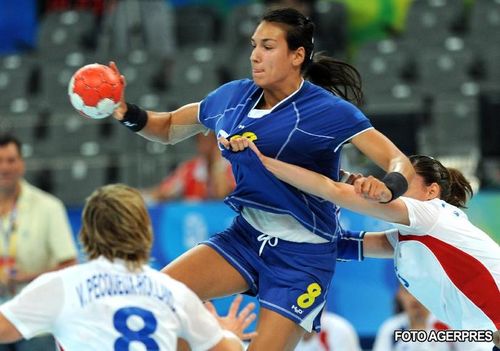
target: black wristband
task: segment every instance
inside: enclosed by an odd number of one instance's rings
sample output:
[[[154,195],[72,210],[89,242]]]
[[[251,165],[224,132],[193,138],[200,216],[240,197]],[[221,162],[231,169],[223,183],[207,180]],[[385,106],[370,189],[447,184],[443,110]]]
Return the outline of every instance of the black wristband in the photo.
[[[148,117],[147,112],[136,105],[127,103],[127,111],[123,117],[119,122],[134,132],[138,132],[144,128],[147,123]]]
[[[390,202],[404,194],[408,189],[408,183],[405,177],[401,173],[397,172],[390,172],[385,175],[382,179],[382,181],[387,187],[391,192],[392,196],[388,202]]]

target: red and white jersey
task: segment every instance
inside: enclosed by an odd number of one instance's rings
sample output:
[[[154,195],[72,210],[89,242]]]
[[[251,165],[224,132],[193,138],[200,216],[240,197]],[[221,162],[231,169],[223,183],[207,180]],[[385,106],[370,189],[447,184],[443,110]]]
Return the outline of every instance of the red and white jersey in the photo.
[[[483,329],[500,330],[500,246],[484,232],[472,224],[461,210],[439,199],[424,201],[401,197],[408,209],[410,226],[395,224],[400,233],[398,243],[395,249],[395,265],[396,273],[401,283],[440,320],[449,325],[454,329]]]
[[[12,300],[0,306],[0,311],[17,329],[27,339],[41,333],[52,333],[65,351],[98,350],[108,351],[135,350],[176,350],[177,337],[185,338],[194,350],[207,350],[216,345],[223,337],[222,330],[216,320],[205,308],[196,295],[183,284],[145,265],[141,272],[130,273],[122,261],[111,262],[102,257],[84,264],[42,275],[26,287]]]

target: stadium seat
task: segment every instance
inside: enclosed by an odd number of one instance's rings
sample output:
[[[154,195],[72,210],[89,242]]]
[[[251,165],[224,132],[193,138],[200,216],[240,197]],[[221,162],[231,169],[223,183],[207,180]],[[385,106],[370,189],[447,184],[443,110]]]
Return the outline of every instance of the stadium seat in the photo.
[[[69,156],[95,156],[100,154],[98,139],[98,121],[88,120],[81,116],[75,111],[54,113],[45,123],[44,127],[46,130],[43,134],[37,135],[36,142],[35,154],[40,157]]]
[[[464,0],[414,0],[408,10],[404,35],[406,39],[411,40],[417,43],[428,45],[439,41],[453,33],[459,33],[464,31],[463,24],[463,20],[465,13]]]
[[[173,73],[172,88],[168,95],[181,105],[190,102],[199,101],[205,97],[208,93],[216,88],[220,85],[220,77],[215,58],[216,54],[215,47],[197,46],[195,47],[187,47],[181,50],[177,56],[174,65]]]
[[[15,54],[13,55],[0,56],[0,106],[10,106],[15,99],[24,98],[30,93],[30,85],[33,73],[33,59],[27,56]]]
[[[425,105],[420,95],[410,95],[405,98],[397,98],[393,96],[379,96],[375,99],[369,100],[370,102],[362,109],[370,119],[375,128],[379,130],[388,137],[407,155],[415,154],[420,150],[419,137],[420,128],[425,118]]]
[[[51,160],[51,169],[53,177],[52,181],[53,187],[53,194],[61,199],[66,205],[71,206],[77,205],[81,206],[88,195],[98,187],[112,182],[116,182],[116,179],[111,179],[110,175],[111,165],[112,164],[108,158],[104,156],[99,157],[85,158],[81,157],[71,158],[55,158]]]
[[[405,84],[405,72],[411,64],[407,54],[401,50],[390,55],[376,52],[367,53],[367,49],[358,53],[357,58],[354,63],[354,67],[356,67],[360,73],[363,84],[363,89],[367,96],[373,95],[392,93],[393,87],[399,84]]]
[[[484,48],[484,51],[477,51],[481,54],[478,59],[478,64],[480,65],[481,73],[481,81],[483,86],[500,88],[500,48],[495,47],[492,45],[488,48]]]
[[[220,21],[214,7],[207,5],[186,5],[188,6],[177,7],[175,10],[177,43],[180,48],[187,46],[198,45],[207,45],[214,44],[218,41],[220,32]]]
[[[500,2],[495,0],[477,0],[472,3],[472,6],[470,16],[469,37],[479,45],[489,46],[493,43],[498,43],[500,40]],[[486,37],[489,40],[485,40]]]
[[[82,49],[82,39],[85,34],[90,31],[95,24],[95,19],[94,14],[90,11],[78,10],[68,10],[70,11],[51,12],[45,15],[41,20],[38,39],[38,49],[42,57],[47,58],[58,58],[67,54],[73,51]]]
[[[224,29],[224,42],[236,52],[241,48],[250,47],[250,38],[265,11],[265,6],[260,3],[251,3],[249,4],[244,4],[233,8],[225,22]]]
[[[154,156],[150,155],[143,155],[139,157],[122,157],[124,156],[118,157],[119,181],[140,188],[149,188],[159,183],[173,168],[175,164],[171,158],[172,153],[165,152]]]
[[[158,65],[157,57],[155,57],[145,50],[139,49],[134,49],[127,56],[107,57],[101,57],[100,62],[107,62],[111,60],[115,61],[121,73],[126,77],[127,87],[126,89],[127,99],[136,103],[145,95],[151,94],[155,94],[152,82],[158,71],[157,63]],[[154,102],[152,97],[145,102],[149,105],[144,108],[161,109],[159,106],[165,107],[161,98],[159,96],[157,105]]]
[[[423,90],[430,94],[436,94],[450,92],[460,93],[470,96],[476,96],[479,92],[479,87],[471,73],[471,71],[478,60],[475,52],[466,48],[458,51],[453,51],[437,48],[436,49],[428,50],[419,55],[418,60],[419,83]]]
[[[468,155],[474,150],[479,150],[478,102],[476,97],[467,97],[457,94],[442,94],[436,96],[431,109],[431,121],[429,133],[429,139],[427,145],[429,154],[441,156],[460,155]]]
[[[500,112],[500,86],[497,87],[483,90],[479,98],[479,126],[481,154],[486,157],[497,158],[500,160],[500,118],[499,120]]]
[[[315,52],[324,51],[329,55],[338,58],[344,58],[347,47],[347,39],[348,17],[347,9],[345,4],[340,2],[320,1],[315,4],[315,10],[312,18],[316,26],[315,29]]]

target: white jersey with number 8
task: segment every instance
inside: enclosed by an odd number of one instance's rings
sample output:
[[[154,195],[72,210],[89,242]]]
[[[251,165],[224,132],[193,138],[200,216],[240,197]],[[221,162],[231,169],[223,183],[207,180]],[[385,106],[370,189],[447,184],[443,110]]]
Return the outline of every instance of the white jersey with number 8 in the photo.
[[[86,350],[120,351],[125,350],[175,350],[178,336],[186,339],[194,350],[206,350],[216,345],[223,337],[222,330],[215,319],[205,308],[195,294],[184,285],[162,273],[144,265],[142,272],[132,273],[127,270],[123,261],[110,262],[102,257],[77,266],[42,275],[28,286],[12,300],[1,306],[0,311],[18,330],[26,339],[41,333],[52,333],[65,351]]]

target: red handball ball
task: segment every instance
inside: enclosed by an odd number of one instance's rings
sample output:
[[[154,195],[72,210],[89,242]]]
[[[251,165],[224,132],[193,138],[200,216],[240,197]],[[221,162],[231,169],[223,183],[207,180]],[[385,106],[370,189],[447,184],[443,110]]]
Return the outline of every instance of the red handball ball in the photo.
[[[71,103],[76,110],[84,116],[94,119],[100,119],[108,117],[118,107],[123,91],[123,84],[119,75],[108,66],[95,63],[87,65],[79,69],[72,77],[69,83],[68,92]]]

